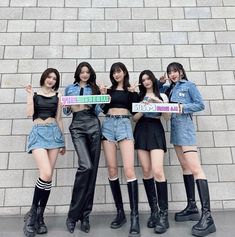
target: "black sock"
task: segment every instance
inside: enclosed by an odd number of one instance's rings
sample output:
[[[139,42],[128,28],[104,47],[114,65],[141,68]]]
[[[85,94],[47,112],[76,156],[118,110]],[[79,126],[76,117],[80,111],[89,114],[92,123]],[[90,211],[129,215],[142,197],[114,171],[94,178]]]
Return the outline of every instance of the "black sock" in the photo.
[[[47,182],[42,180],[41,178],[38,178],[36,182],[34,193],[32,205],[36,206],[37,208],[39,204],[39,202],[40,200],[43,195],[44,190],[47,184]]]
[[[42,207],[46,207],[49,197],[51,189],[52,181],[48,181],[46,186],[43,191],[43,193],[40,200],[40,206]]]

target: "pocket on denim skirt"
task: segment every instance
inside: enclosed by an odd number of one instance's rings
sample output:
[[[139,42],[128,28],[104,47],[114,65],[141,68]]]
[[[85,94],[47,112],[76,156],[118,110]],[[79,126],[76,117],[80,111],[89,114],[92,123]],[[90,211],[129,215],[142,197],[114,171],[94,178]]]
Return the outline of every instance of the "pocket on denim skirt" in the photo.
[[[53,129],[53,133],[55,141],[58,142],[63,142],[64,141],[62,132],[61,131],[59,127],[57,126],[56,125]]]
[[[27,142],[27,146],[30,147],[34,144],[36,143],[37,139],[37,132],[36,134],[34,130],[32,130],[29,135],[28,138]]]

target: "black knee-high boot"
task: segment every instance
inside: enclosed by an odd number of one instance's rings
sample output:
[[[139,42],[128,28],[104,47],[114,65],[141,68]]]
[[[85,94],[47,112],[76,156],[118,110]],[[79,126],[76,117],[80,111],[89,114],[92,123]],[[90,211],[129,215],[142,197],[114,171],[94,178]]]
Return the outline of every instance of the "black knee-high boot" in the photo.
[[[203,179],[197,179],[196,182],[200,199],[202,208],[201,218],[197,224],[192,227],[192,235],[197,236],[205,236],[216,231],[216,228],[213,219],[211,215],[210,204],[210,200],[208,184],[207,180]]]
[[[158,182],[156,181],[157,190],[159,207],[159,217],[157,220],[157,221],[156,225],[154,229],[155,233],[164,233],[169,228],[168,215],[168,200],[167,185],[167,181],[163,182]]]
[[[110,227],[114,229],[120,228],[122,225],[126,223],[126,218],[123,206],[122,196],[121,191],[119,180],[120,179],[115,179],[117,180],[109,180],[109,182],[112,193],[115,203],[116,208],[117,210],[117,214],[114,220],[111,222]]]
[[[192,174],[188,175],[183,175],[184,182],[187,198],[187,205],[185,209],[177,213],[175,213],[175,221],[179,222],[188,221],[197,221],[200,219],[200,215],[198,209],[196,205],[195,196],[195,187],[194,178]]]
[[[139,237],[140,235],[139,219],[138,206],[138,182],[139,181],[135,180],[127,183],[128,189],[129,198],[130,202],[131,214],[130,216],[131,220],[131,224],[129,233],[129,237]]]
[[[157,197],[155,185],[154,179],[152,178],[150,179],[143,179],[143,182],[147,196],[149,205],[151,210],[151,214],[148,220],[147,225],[148,228],[154,228],[156,226],[156,222],[158,217],[158,212]]]

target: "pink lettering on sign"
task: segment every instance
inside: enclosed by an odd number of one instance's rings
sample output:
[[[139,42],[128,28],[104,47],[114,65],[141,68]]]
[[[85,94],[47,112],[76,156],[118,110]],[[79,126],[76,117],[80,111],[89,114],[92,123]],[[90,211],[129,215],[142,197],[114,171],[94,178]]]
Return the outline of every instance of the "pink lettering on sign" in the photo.
[[[178,111],[179,109],[179,107],[177,106],[173,107],[171,107],[171,111]]]
[[[165,106],[157,106],[157,111],[166,112],[170,111],[169,110],[169,107]]]

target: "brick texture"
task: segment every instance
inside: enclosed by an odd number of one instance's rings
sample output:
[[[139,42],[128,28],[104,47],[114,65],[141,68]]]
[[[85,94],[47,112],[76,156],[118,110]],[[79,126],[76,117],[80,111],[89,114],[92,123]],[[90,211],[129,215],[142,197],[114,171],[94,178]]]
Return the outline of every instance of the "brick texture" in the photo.
[[[60,91],[63,92],[64,87],[73,82],[73,74],[78,63],[85,60],[91,63],[97,73],[97,81],[109,84],[109,70],[112,63],[122,60],[130,71],[131,82],[137,81],[140,72],[145,69],[151,69],[158,79],[164,73],[168,64],[173,61],[178,61],[184,65],[189,79],[196,83],[205,101],[206,108],[202,112],[195,114],[194,121],[197,132],[198,152],[210,185],[212,208],[224,209],[235,207],[235,174],[235,75],[234,71],[235,59],[235,2],[230,0],[86,0],[1,0],[0,5],[0,144],[0,215],[22,214],[26,212],[31,203],[34,183],[38,175],[37,168],[32,156],[26,153],[26,139],[32,125],[31,121],[26,118],[26,97],[23,86],[31,83],[37,90],[41,73],[48,67],[55,67],[60,71],[62,79]],[[72,187],[77,166],[77,159],[68,129],[72,117],[63,116],[67,149],[66,155],[58,158],[54,175],[52,194],[49,202],[50,208],[47,213],[66,213],[69,205]],[[170,130],[169,123],[165,124],[168,149],[164,162],[166,176],[168,180],[169,210],[179,210],[184,206],[185,194],[181,169],[172,145],[168,143]],[[98,174],[95,198],[94,212],[106,210],[111,212],[115,210],[107,178],[108,174],[103,152],[101,152],[100,167]],[[140,210],[149,210],[142,180],[142,175],[137,158],[135,162],[137,175],[140,185]],[[128,196],[119,151],[118,151],[121,185],[125,207],[128,207]]]

